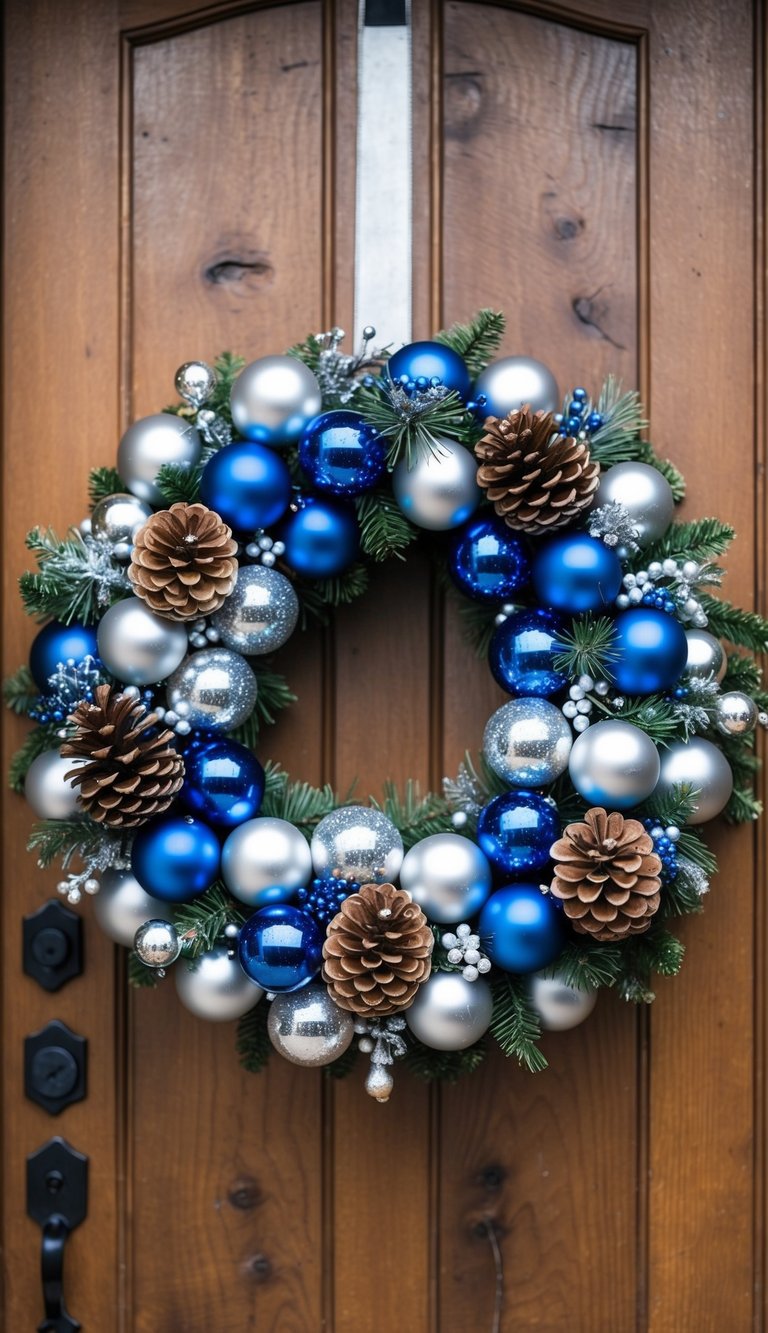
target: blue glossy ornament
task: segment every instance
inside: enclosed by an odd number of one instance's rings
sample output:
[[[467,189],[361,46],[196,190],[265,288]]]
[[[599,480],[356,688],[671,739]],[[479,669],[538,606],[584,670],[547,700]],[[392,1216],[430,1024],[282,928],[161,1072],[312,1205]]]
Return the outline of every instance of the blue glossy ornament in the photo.
[[[31,672],[38,689],[45,692],[50,677],[56,672],[57,667],[70,661],[79,666],[87,656],[98,657],[96,628],[75,623],[66,625],[54,620],[45,625],[37,634],[31,645],[29,663]]]
[[[530,562],[523,544],[495,514],[485,514],[472,520],[454,536],[449,549],[449,570],[454,581],[463,593],[475,600],[488,604],[502,603],[527,583],[530,572]]]
[[[513,695],[547,697],[565,688],[568,683],[567,675],[555,669],[554,656],[562,650],[562,624],[555,615],[543,609],[525,609],[509,615],[496,629],[490,644],[489,663],[493,676],[502,689]]]
[[[278,534],[285,545],[285,561],[296,572],[308,578],[321,579],[338,574],[356,559],[359,552],[359,527],[354,512],[340,502],[313,495],[305,499],[299,509],[287,517]]]
[[[266,990],[279,993],[294,991],[307,984],[319,972],[322,961],[323,928],[311,914],[288,904],[273,904],[263,908],[250,917],[241,930],[239,940],[239,960],[246,974]]]
[[[223,447],[210,458],[203,471],[200,484],[201,500],[235,530],[249,532],[275,524],[285,513],[291,497],[291,478],[286,464],[273,450],[254,442],[238,442]]]
[[[618,689],[625,694],[645,695],[670,689],[678,680],[686,667],[688,646],[685,632],[678,619],[662,610],[645,606],[625,611],[617,616],[615,623],[614,651],[619,655],[611,663],[611,673]]]
[[[430,341],[420,341],[406,345],[393,354],[388,363],[388,371],[393,383],[402,382],[404,376],[408,382],[425,381],[424,388],[434,379],[439,380],[447,389],[456,391],[464,401],[470,394],[470,376],[465,362],[454,350],[439,343]]]
[[[189,901],[209,888],[220,869],[220,845],[214,832],[200,821],[189,816],[161,815],[141,826],[134,840],[131,855],[131,866],[134,876],[147,893],[164,901],[177,902]]]
[[[480,812],[477,829],[477,840],[480,847],[495,868],[507,874],[526,872],[542,869],[548,862],[550,849],[554,841],[559,837],[560,829],[556,808],[539,793],[524,791],[511,791],[494,798]]]
[[[196,816],[215,827],[231,829],[250,819],[258,813],[263,798],[265,779],[264,770],[254,754],[238,742],[226,736],[209,736],[200,738],[187,747],[184,754],[185,780],[178,799]]]
[[[532,581],[540,602],[554,610],[576,614],[603,609],[613,603],[621,587],[622,569],[618,555],[601,541],[584,533],[570,533],[546,543],[533,558]]]
[[[527,973],[539,970],[554,961],[562,951],[565,941],[564,919],[551,898],[534,883],[520,883],[502,887],[488,899],[481,912],[478,930],[482,946],[494,965],[508,972]]]
[[[299,444],[299,458],[302,469],[318,490],[342,496],[356,496],[376,485],[385,471],[386,447],[382,438],[359,412],[339,410],[322,414],[309,423]]]

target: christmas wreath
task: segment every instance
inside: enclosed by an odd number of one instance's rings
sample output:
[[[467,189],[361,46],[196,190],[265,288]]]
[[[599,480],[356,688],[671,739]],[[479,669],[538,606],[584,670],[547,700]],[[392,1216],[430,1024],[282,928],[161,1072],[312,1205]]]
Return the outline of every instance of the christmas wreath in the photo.
[[[674,918],[699,910],[716,866],[699,826],[722,813],[732,822],[756,819],[754,732],[768,705],[753,656],[768,644],[768,622],[712,595],[733,530],[716,518],[676,521],[684,479],[646,443],[639,399],[609,380],[595,401],[578,387],[562,403],[548,368],[524,356],[495,359],[504,329],[503,317],[485,309],[473,321],[395,351],[376,350],[368,327],[359,355],[346,354],[339,329],[245,366],[233,356],[182,365],[175,378],[181,404],[131,424],[119,444],[117,466],[90,474],[91,515],[62,538],[36,527],[27,540],[39,568],[20,579],[25,609],[40,622],[28,662],[5,685],[5,702],[37,723],[12,762],[10,779],[38,816],[29,843],[42,867],[62,861],[61,893],[74,903],[86,892],[108,937],[131,948],[129,975],[135,985],[153,985],[172,964],[180,1001],[204,1019],[239,1019],[238,1050],[248,1069],[259,1070],[273,1048],[290,1061],[346,1074],[360,1050],[371,1056],[366,1090],[387,1101],[395,1059],[428,1077],[452,1078],[479,1065],[490,1038],[535,1071],[546,1064],[537,1043],[542,1028],[570,1028],[588,1016],[603,985],[636,1002],[651,1001],[653,974],[674,975],[683,961]],[[403,556],[416,541],[426,546],[461,607],[466,629],[509,699],[488,719],[479,756],[467,758],[441,794],[421,795],[414,782],[366,805],[292,779],[277,763],[257,760],[261,728],[295,700],[273,657],[293,632],[365,593],[371,564]]]

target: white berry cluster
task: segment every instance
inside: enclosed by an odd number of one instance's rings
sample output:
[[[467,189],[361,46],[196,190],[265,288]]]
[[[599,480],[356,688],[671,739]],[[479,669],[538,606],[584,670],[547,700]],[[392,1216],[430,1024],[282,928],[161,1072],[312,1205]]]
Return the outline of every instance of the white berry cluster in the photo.
[[[574,730],[578,732],[584,731],[590,724],[593,707],[593,702],[588,696],[592,692],[603,698],[608,695],[610,686],[606,680],[600,679],[596,680],[588,674],[582,674],[569,689],[569,697],[562,706],[562,711],[565,717],[571,721]]]
[[[480,951],[480,937],[472,932],[470,926],[465,922],[456,927],[455,932],[447,932],[441,936],[441,943],[447,951],[447,961],[454,966],[461,966],[464,979],[471,982],[477,980],[479,975],[487,973],[491,970],[491,963],[489,958]]]
[[[204,618],[199,618],[187,626],[188,640],[191,648],[201,649],[220,642],[220,632]]]
[[[265,533],[256,534],[255,539],[246,546],[245,551],[246,555],[256,562],[266,567],[273,567],[277,559],[285,553],[285,544],[281,541],[275,541]]]
[[[623,584],[624,591],[617,597],[616,604],[620,610],[641,604],[646,596],[657,591],[657,584],[667,584],[664,590],[675,603],[676,611],[682,621],[698,628],[705,628],[709,622],[696,593],[697,587],[703,582],[717,582],[708,568],[690,559],[678,560],[670,557],[662,561],[651,561],[646,569],[624,575]]]

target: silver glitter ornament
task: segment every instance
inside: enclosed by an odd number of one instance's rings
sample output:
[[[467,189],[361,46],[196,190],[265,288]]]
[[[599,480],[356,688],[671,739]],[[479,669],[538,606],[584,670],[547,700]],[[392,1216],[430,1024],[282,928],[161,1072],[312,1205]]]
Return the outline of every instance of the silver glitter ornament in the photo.
[[[131,545],[136,532],[153,513],[150,506],[133,495],[126,493],[118,493],[104,498],[95,505],[91,517],[91,531],[93,536],[105,540],[112,546],[127,544]]]
[[[192,966],[182,965],[174,971],[176,990],[183,1005],[197,1017],[214,1022],[225,1022],[237,1019],[254,1007],[263,998],[264,990],[247,976],[236,957],[230,957],[228,947],[222,944],[198,957]]]
[[[150,919],[142,924],[137,930],[133,943],[134,949],[141,962],[154,969],[162,969],[176,961],[181,953],[181,943],[175,926],[170,922],[160,919]]]
[[[310,369],[295,357],[284,355],[262,357],[246,366],[234,382],[231,394],[231,408],[234,425],[245,438],[278,447],[289,444],[299,437],[310,419],[322,411],[322,399],[318,382]]]
[[[647,798],[655,788],[660,772],[659,752],[649,736],[633,724],[618,720],[607,720],[593,725],[576,738],[570,755],[569,768],[571,779],[578,792],[592,805],[603,805],[612,810],[629,809]]]
[[[311,842],[311,856],[316,875],[325,876],[338,873],[341,877],[361,884],[391,882],[398,876],[403,860],[403,842],[397,829],[389,818],[376,809],[360,806],[344,806],[324,817],[317,826]]]
[[[34,759],[27,772],[24,783],[24,794],[35,815],[40,819],[65,820],[82,813],[77,801],[78,788],[72,786],[71,782],[65,780],[65,774],[78,765],[76,760],[62,758],[57,750],[49,750],[40,754]]]
[[[414,1002],[404,1013],[410,1031],[425,1045],[437,1050],[460,1050],[472,1045],[484,1034],[490,1024],[493,1010],[492,992],[488,983],[481,978],[472,982],[465,980],[461,973],[434,972],[418,990]]]
[[[201,361],[192,361],[183,364],[177,371],[174,380],[176,390],[180,397],[191,406],[199,409],[211,396],[218,381],[214,370],[208,365]]]
[[[222,606],[211,618],[211,623],[225,646],[248,655],[260,655],[273,652],[285,643],[295,629],[299,614],[299,601],[291,582],[277,570],[260,565],[240,566],[234,589]]]
[[[586,991],[569,985],[560,977],[547,976],[541,973],[535,973],[529,979],[529,998],[543,1029],[553,1031],[564,1031],[575,1027],[587,1019],[595,1007],[597,999],[597,991]]]
[[[169,413],[158,413],[138,420],[131,425],[121,439],[118,450],[117,467],[121,478],[128,490],[140,499],[160,508],[166,503],[156,484],[157,473],[164,464],[171,464],[188,468],[194,466],[200,460],[201,442],[197,430],[185,418]]]
[[[97,633],[98,655],[107,671],[126,684],[140,686],[156,683],[171,675],[181,663],[187,652],[187,633],[184,625],[161,617],[150,610],[144,601],[136,597],[128,597],[114,604],[107,610],[99,624]]]
[[[336,1006],[323,983],[312,983],[296,991],[278,994],[270,1005],[268,1020],[268,1033],[273,1046],[277,1052],[292,1063],[306,1067],[320,1067],[331,1063],[342,1055],[350,1045],[354,1034],[354,1023],[352,1015]]]
[[[635,529],[634,540],[641,548],[662,537],[669,527],[674,516],[674,497],[669,483],[659,470],[645,463],[629,461],[618,464],[603,471],[594,504],[595,509],[610,504],[619,504],[628,515]]]
[[[307,883],[312,873],[312,860],[308,843],[300,831],[286,820],[273,817],[256,817],[240,825],[229,834],[223,846],[221,867],[224,880],[231,893],[241,901],[257,908],[289,900],[296,891]]]
[[[488,400],[486,415],[505,416],[527,404],[532,411],[557,412],[560,405],[558,387],[552,372],[541,362],[526,356],[509,356],[491,363],[479,376],[474,388],[474,398],[485,395]]]
[[[663,752],[661,760],[661,772],[654,794],[661,798],[671,795],[673,788],[682,784],[689,785],[697,793],[695,809],[687,822],[692,825],[706,822],[716,817],[725,808],[733,789],[733,777],[731,769],[725,757],[715,744],[699,736],[694,736],[684,743],[676,743]]]
[[[257,693],[257,681],[252,669],[242,656],[225,648],[212,648],[193,653],[174,673],[167,682],[167,702],[169,707],[193,727],[227,731],[237,727],[249,717],[255,704]]]
[[[486,725],[483,738],[483,752],[492,770],[504,781],[515,787],[544,786],[554,781],[566,769],[573,740],[571,729],[561,710],[543,699],[527,697],[513,700],[497,709]]]
[[[129,869],[109,868],[102,872],[100,889],[94,898],[93,911],[100,928],[112,940],[125,947],[132,947],[137,930],[149,919],[172,921],[173,904],[164,902],[147,894]]]
[[[408,892],[430,920],[440,923],[456,923],[474,915],[480,910],[490,891],[492,879],[490,864],[478,845],[467,838],[453,833],[439,833],[423,839],[414,845],[405,855],[400,872],[400,887]]]
[[[423,452],[410,468],[405,457],[398,462],[392,475],[392,489],[398,505],[407,518],[418,527],[430,530],[445,530],[453,528],[465,522],[475,510],[482,496],[477,481],[477,463],[472,453],[462,445],[445,437],[435,437],[435,453]]]
[[[727,669],[727,657],[723,645],[714,635],[703,629],[693,629],[685,631],[688,644],[688,653],[684,676],[701,678],[713,675],[718,682],[722,681]]]
[[[365,1079],[365,1089],[368,1094],[383,1105],[389,1101],[394,1087],[394,1079],[389,1067],[378,1063],[372,1063]]]
[[[716,724],[721,733],[728,736],[740,736],[749,734],[755,729],[758,719],[758,709],[754,700],[741,691],[729,691],[719,696],[716,702]]]

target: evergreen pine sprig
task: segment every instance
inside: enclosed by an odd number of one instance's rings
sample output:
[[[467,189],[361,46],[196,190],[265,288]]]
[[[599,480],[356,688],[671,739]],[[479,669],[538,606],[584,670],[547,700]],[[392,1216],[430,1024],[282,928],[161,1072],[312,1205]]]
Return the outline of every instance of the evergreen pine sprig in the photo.
[[[417,1077],[427,1081],[437,1080],[453,1084],[462,1076],[475,1071],[486,1057],[487,1049],[486,1043],[482,1040],[467,1048],[453,1051],[436,1050],[422,1045],[409,1044],[407,1052],[398,1063]]]
[[[661,747],[671,744],[682,736],[684,727],[677,710],[675,701],[660,695],[650,695],[643,697],[631,697],[620,710],[616,711],[600,700],[600,705],[606,713],[623,721],[629,722],[646,732],[656,745]]]
[[[95,467],[90,471],[88,483],[88,492],[90,508],[93,509],[99,501],[108,497],[125,491],[125,486],[117,469],[109,467]]]
[[[402,457],[410,469],[422,457],[440,458],[445,452],[438,437],[443,435],[458,439],[463,437],[467,429],[467,412],[459,395],[453,390],[439,397],[428,397],[427,392],[414,394],[411,398],[399,385],[393,385],[386,375],[376,380],[372,386],[360,385],[355,400],[355,407],[388,443],[387,465],[391,470]]]
[[[768,621],[757,613],[744,610],[727,601],[717,599],[709,594],[700,591],[698,595],[701,606],[708,618],[708,629],[711,634],[757,653],[765,653],[768,649]]]
[[[200,485],[203,469],[202,463],[192,466],[172,464],[162,464],[156,478],[156,484],[161,494],[164,506],[168,507],[176,503],[194,504],[200,501]]]
[[[45,530],[38,527],[32,530],[26,538],[26,545],[38,562],[39,572],[24,572],[19,581],[21,596],[27,614],[39,621],[53,618],[69,625],[74,621],[90,625],[99,619],[104,609],[99,600],[99,587],[84,538],[73,528],[65,539],[59,539],[51,529]]]
[[[326,343],[322,338],[309,333],[304,340],[288,348],[286,354],[302,362],[315,374],[319,368],[321,361],[321,353],[326,349]]]
[[[418,538],[418,531],[405,517],[387,487],[383,487],[359,496],[355,503],[360,531],[360,544],[362,553],[378,563],[394,557],[404,560],[404,550]]]
[[[754,699],[759,709],[764,710],[768,709],[768,692],[763,687],[763,673],[755,660],[740,653],[730,653],[727,657],[727,669],[721,684],[721,692],[742,691]]]
[[[53,749],[58,750],[61,744],[59,733],[61,729],[61,723],[47,723],[36,727],[28,733],[22,745],[14,754],[9,764],[8,782],[11,789],[18,794],[23,794],[25,780],[32,763],[40,754]]]
[[[115,848],[115,861],[123,852],[123,839],[87,817],[74,817],[61,820],[42,820],[34,823],[28,839],[27,849],[36,852],[39,868],[46,868],[56,860],[60,860],[62,866],[65,870],[77,856],[85,860],[103,848],[106,842],[111,841]]]
[[[736,535],[732,526],[715,518],[707,517],[688,522],[673,522],[663,537],[644,549],[642,558],[645,568],[650,561],[662,561],[667,558],[692,560],[702,564],[723,555]]]
[[[341,1080],[347,1078],[356,1068],[360,1052],[357,1044],[354,1040],[344,1053],[324,1068],[324,1074],[327,1079]]]
[[[330,622],[332,608],[352,603],[366,592],[369,584],[369,571],[365,564],[359,562],[350,566],[337,576],[310,582],[297,582],[297,590],[301,606],[301,624],[304,629],[310,616],[325,626]]]
[[[226,351],[215,358],[213,365],[216,375],[216,384],[211,396],[204,405],[204,409],[212,411],[219,417],[223,418],[228,424],[232,425],[230,402],[231,393],[234,382],[245,364],[245,358]],[[186,403],[178,402],[163,409],[169,414],[192,418],[196,411]]]
[[[135,989],[154,989],[160,984],[155,970],[145,965],[134,951],[131,951],[128,956],[127,974],[128,984]]]
[[[506,328],[506,320],[503,313],[484,308],[477,313],[469,324],[454,323],[451,327],[436,334],[435,341],[449,347],[460,355],[465,362],[473,379],[477,378],[495,356],[503,339]]]
[[[602,388],[595,409],[603,417],[602,425],[590,436],[590,452],[593,458],[608,467],[624,461],[632,461],[638,459],[638,447],[642,448],[639,437],[648,424],[643,415],[639,394],[635,391],[622,392],[621,382],[609,374]]]
[[[254,749],[259,741],[261,730],[264,725],[273,725],[278,713],[297,702],[297,697],[291,690],[285,677],[260,659],[251,659],[251,664],[257,679],[257,693],[255,706],[249,717],[229,734],[247,748]]]
[[[31,708],[39,697],[39,692],[27,665],[21,665],[15,673],[3,682],[3,699],[7,707],[18,716],[26,716]]]
[[[678,874],[674,879],[664,883],[662,887],[660,913],[661,919],[699,913],[703,910],[703,902],[701,894],[697,892],[695,886],[683,875]]]
[[[269,1012],[269,1005],[263,999],[239,1019],[237,1028],[236,1047],[240,1062],[244,1069],[251,1073],[259,1073],[266,1065],[273,1048],[269,1036],[267,1027]]]
[[[234,902],[221,881],[216,881],[207,891],[190,902],[179,904],[174,908],[174,922],[182,941],[184,957],[193,960],[203,953],[212,950],[223,938],[226,924],[243,925],[247,916],[242,905]]]
[[[585,674],[597,679],[610,679],[610,663],[619,657],[614,645],[615,635],[615,622],[607,616],[594,617],[590,612],[573,620],[570,629],[563,632],[560,639],[563,647],[552,659],[555,669],[572,679]]]
[[[647,453],[638,461],[644,461],[655,467],[665,478],[669,483],[675,503],[681,503],[686,493],[686,486],[684,476],[670,460],[660,458],[653,450],[652,446],[647,445]]]
[[[314,829],[321,819],[346,802],[340,800],[329,783],[320,788],[305,782],[291,780],[280,766],[270,761],[265,767],[266,779],[265,793],[260,812],[262,816],[271,816],[287,820],[301,830],[310,839]]]
[[[585,937],[569,939],[556,961],[547,970],[547,975],[560,977],[566,984],[585,991],[592,991],[603,987],[608,988],[614,986],[621,972],[623,956],[623,943],[594,942]]]
[[[651,984],[653,975],[674,976],[679,972],[682,965],[685,949],[681,941],[660,925],[654,925],[649,931],[625,941],[622,956],[623,967],[616,984],[616,989],[622,998],[635,1003],[651,1003],[655,997]]]
[[[493,1015],[489,1030],[507,1056],[513,1056],[531,1072],[538,1072],[547,1067],[547,1062],[537,1045],[541,1032],[539,1020],[528,996],[524,979],[507,973],[491,973],[493,996]]]
[[[480,659],[487,658],[493,636],[496,629],[496,608],[460,596],[455,589],[451,588],[451,599],[457,607],[461,626],[462,636]]]
[[[429,792],[423,797],[420,792],[419,783],[409,778],[402,793],[397,788],[391,781],[384,784],[384,799],[382,803],[371,801],[374,807],[382,810],[394,823],[401,835],[406,852],[418,841],[434,834],[453,831],[449,803],[440,795]]]

